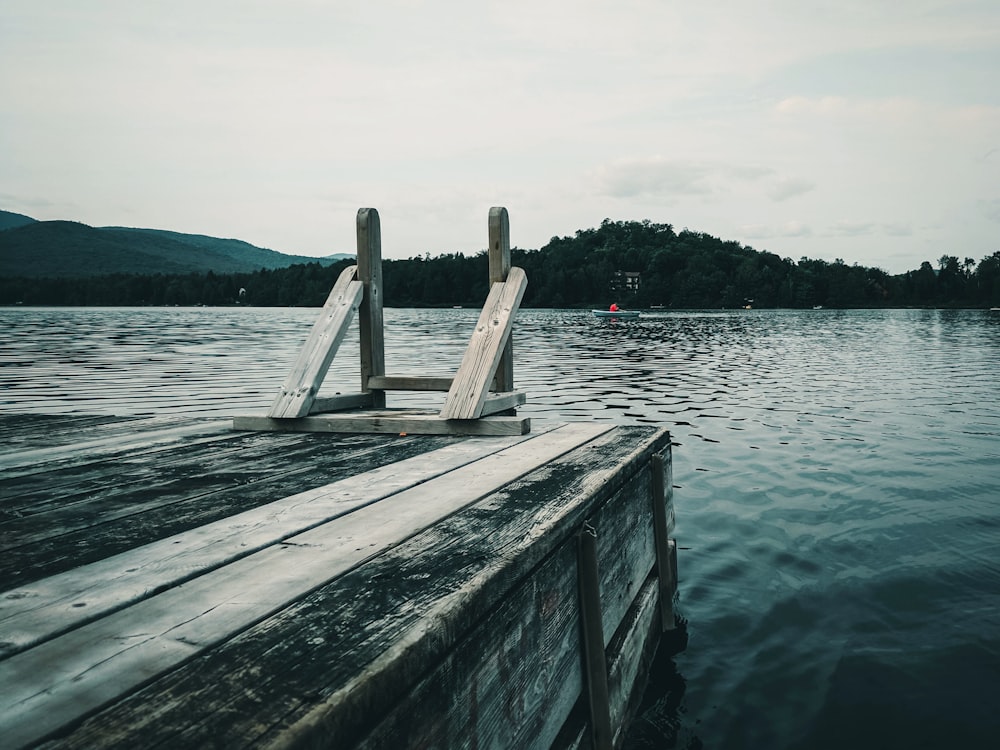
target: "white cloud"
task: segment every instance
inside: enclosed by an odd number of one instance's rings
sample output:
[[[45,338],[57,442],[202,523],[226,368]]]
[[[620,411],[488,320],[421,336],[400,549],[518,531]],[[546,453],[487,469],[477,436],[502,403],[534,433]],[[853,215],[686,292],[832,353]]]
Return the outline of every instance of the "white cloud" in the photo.
[[[710,182],[713,172],[711,167],[696,163],[668,160],[658,157],[645,159],[623,159],[601,167],[595,172],[604,194],[619,198],[644,197],[669,200],[696,194],[705,194],[714,192]]]
[[[854,237],[872,234],[876,230],[877,226],[874,222],[861,222],[842,220],[832,225],[829,231],[832,235],[842,237]]]
[[[913,235],[913,228],[907,223],[888,223],[881,226],[886,235],[897,237],[908,237]]]
[[[811,237],[813,233],[812,228],[800,221],[794,220],[789,220],[778,226],[758,225],[745,225],[737,228],[737,232],[741,237],[749,239],[796,238]]]
[[[735,178],[750,181],[755,181],[774,174],[774,169],[767,167],[756,165],[752,165],[740,166],[730,166],[727,171]]]
[[[797,196],[803,195],[815,189],[816,185],[810,181],[798,178],[781,178],[769,187],[767,192],[769,197],[776,202],[784,201]]]
[[[813,234],[812,229],[804,223],[796,221],[790,221],[785,223],[781,232],[781,236],[786,237],[807,237]]]
[[[1000,223],[1000,199],[995,199],[991,200],[983,200],[979,202],[984,216],[993,222]]]

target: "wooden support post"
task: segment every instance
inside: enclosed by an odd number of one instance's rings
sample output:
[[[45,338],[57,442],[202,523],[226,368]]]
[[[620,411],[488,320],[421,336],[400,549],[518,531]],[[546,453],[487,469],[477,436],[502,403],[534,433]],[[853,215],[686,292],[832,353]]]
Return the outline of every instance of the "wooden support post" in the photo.
[[[491,287],[494,283],[506,281],[511,267],[510,235],[508,211],[503,207],[492,207],[489,212],[488,228],[489,232],[489,280]],[[513,349],[512,338],[508,338],[499,363],[496,375],[495,388],[496,392],[508,392],[514,390],[513,377]]]
[[[673,599],[677,584],[676,567],[676,544],[669,537],[669,532],[673,525],[672,488],[672,463],[669,444],[666,450],[666,457],[662,454],[654,454],[651,459],[652,480],[651,485],[651,498],[653,506],[653,515],[654,537],[660,603],[661,623],[663,631],[673,630],[675,626],[673,607]]]
[[[369,383],[369,377],[385,375],[383,322],[381,244],[379,215],[375,208],[360,208],[357,214],[357,252],[358,276],[363,285],[364,291],[359,311],[360,356],[361,364],[361,390],[372,395],[372,405],[376,408],[385,408],[385,393],[381,390],[373,389]]]
[[[671,597],[676,592],[678,579],[677,552],[677,545],[675,539],[668,539],[669,551],[669,573],[668,586],[671,592]],[[667,629],[672,630],[676,627],[672,621]],[[671,613],[673,612],[672,603],[671,598]]]
[[[596,531],[587,520],[579,536],[578,561],[578,581],[580,598],[583,654],[584,669],[590,719],[592,746],[595,750],[608,750],[612,749],[613,735],[611,722],[608,674],[604,641],[599,587],[600,581],[597,552]]]

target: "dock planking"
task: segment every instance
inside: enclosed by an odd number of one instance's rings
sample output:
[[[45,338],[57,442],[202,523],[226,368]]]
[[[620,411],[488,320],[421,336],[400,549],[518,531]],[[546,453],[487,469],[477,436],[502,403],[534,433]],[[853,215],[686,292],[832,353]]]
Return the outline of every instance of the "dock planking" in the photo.
[[[587,733],[587,715],[579,709],[587,681],[580,655],[577,570],[578,537],[585,526],[597,534],[604,643],[609,649],[612,721],[621,733],[657,623],[651,456],[669,453],[669,435],[657,428],[588,423],[538,427],[528,436],[478,437],[235,432],[203,423],[189,439],[156,440],[157,422],[56,417],[30,423],[58,437],[48,460],[0,472],[4,553],[0,570],[0,682],[5,686],[0,732],[10,746],[109,747],[141,744],[376,747],[484,743],[510,747],[547,747]],[[0,418],[0,434],[17,436],[15,418]],[[37,447],[12,439],[8,457]],[[123,451],[108,450],[113,437],[133,447]]]
[[[229,432],[225,423],[215,423],[217,433],[212,441],[176,444],[166,448],[157,440],[147,441],[145,450],[132,449],[112,456],[101,453],[89,459],[87,449],[78,451],[74,459],[63,453],[52,464],[38,463],[32,471],[0,472],[0,579],[10,588],[41,572],[49,576],[232,515],[285,496],[383,465],[394,458],[400,460],[455,442],[456,438],[394,438],[391,452],[385,450],[385,442],[368,435],[346,436],[332,452],[327,441],[317,440],[315,436],[265,435]],[[0,424],[17,418],[1,417]]]

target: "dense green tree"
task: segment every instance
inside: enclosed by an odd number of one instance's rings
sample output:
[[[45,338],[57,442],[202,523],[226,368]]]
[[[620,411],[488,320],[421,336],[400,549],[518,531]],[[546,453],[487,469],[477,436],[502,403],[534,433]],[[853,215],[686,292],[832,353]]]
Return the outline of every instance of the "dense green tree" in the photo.
[[[671,225],[605,219],[599,227],[577,231],[572,237],[554,237],[539,250],[512,249],[512,261],[526,270],[530,282],[522,305],[529,307],[592,307],[615,301],[625,307],[663,306],[667,308],[799,307],[924,306],[1000,306],[1000,250],[979,261],[945,254],[939,257],[937,270],[926,260],[917,270],[893,276],[880,269],[805,258],[796,261],[687,229],[676,233]],[[51,305],[202,305],[320,306],[348,260],[328,266],[315,262],[277,269],[261,269],[251,273],[117,274],[69,280],[56,278],[0,278],[0,304]],[[383,300],[391,306],[479,306],[487,296],[487,254],[484,250],[468,256],[460,253],[383,261]]]

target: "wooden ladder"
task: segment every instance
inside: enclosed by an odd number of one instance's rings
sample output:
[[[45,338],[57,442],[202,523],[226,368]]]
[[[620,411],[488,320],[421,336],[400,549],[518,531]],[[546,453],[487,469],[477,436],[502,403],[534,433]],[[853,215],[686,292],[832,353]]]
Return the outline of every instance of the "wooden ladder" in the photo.
[[[234,429],[259,430],[484,435],[519,435],[530,431],[530,419],[516,416],[515,407],[525,402],[525,393],[514,390],[511,328],[528,282],[523,269],[511,266],[508,213],[504,207],[493,207],[489,213],[489,293],[455,377],[385,374],[380,223],[376,209],[363,207],[357,213],[357,265],[346,268],[339,277],[279,393],[265,416],[235,416]],[[318,392],[356,312],[359,322],[361,392],[323,397]],[[440,412],[386,408],[386,391],[447,391],[445,402]]]

